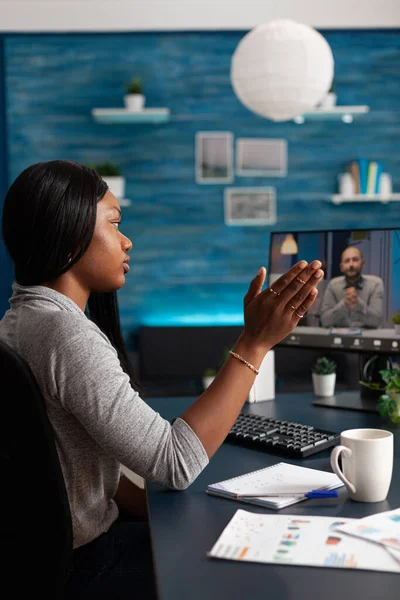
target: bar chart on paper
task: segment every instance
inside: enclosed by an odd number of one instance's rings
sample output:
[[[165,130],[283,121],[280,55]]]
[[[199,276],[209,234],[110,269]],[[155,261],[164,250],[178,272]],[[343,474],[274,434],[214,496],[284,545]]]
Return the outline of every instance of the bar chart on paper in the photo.
[[[258,514],[238,509],[207,556],[211,558],[252,562],[339,568],[359,569],[400,573],[400,563],[383,547],[339,532],[338,528],[349,524],[356,519],[344,519],[340,520],[330,517],[275,515]]]
[[[327,555],[324,561],[324,566],[340,567],[345,568],[357,568],[357,563],[354,554],[344,554],[332,553]]]
[[[400,508],[395,510],[379,513],[357,520],[353,523],[349,523],[340,527],[341,531],[346,534],[355,536],[362,539],[377,543],[398,552],[400,551]]]

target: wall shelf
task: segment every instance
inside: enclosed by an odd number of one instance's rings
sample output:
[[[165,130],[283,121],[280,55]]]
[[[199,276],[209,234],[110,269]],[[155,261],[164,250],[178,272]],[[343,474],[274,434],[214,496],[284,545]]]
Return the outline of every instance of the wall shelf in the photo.
[[[170,121],[170,110],[167,108],[148,108],[141,111],[133,111],[123,108],[95,108],[90,112],[95,121],[106,124],[146,124],[144,123],[159,124]]]
[[[349,123],[353,122],[354,118],[358,117],[369,112],[369,106],[365,105],[353,106],[340,106],[336,105],[331,108],[316,108],[316,109],[302,114],[293,119],[295,123],[302,124],[306,121],[317,120],[340,120],[345,123]]]
[[[332,203],[337,204],[341,204],[347,202],[380,202],[385,204],[394,201],[400,201],[400,193],[395,194],[384,195],[376,194],[358,194],[350,196],[338,194],[332,195],[331,198]]]

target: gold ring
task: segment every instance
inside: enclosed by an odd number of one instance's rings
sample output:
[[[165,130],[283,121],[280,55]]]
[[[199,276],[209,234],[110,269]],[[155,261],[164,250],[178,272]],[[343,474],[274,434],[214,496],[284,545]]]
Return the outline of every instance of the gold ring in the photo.
[[[297,317],[298,316],[300,319],[304,317],[304,314],[300,315],[297,311],[294,311]]]
[[[279,296],[280,294],[281,293],[277,293],[270,285],[269,289],[275,296]]]
[[[293,305],[288,302],[288,304],[293,310],[294,311],[298,310],[297,309],[297,308],[293,306]]]
[[[298,277],[296,277],[297,280],[303,284],[304,284],[306,283],[307,282]]]

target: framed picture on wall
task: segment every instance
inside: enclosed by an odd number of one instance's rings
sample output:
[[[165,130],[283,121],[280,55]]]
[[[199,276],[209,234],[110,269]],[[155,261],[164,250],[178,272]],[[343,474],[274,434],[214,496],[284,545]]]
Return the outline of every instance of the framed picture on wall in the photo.
[[[287,142],[285,139],[253,138],[239,138],[236,143],[236,174],[242,176],[259,176],[282,177],[287,175]]]
[[[224,195],[224,220],[226,225],[274,225],[277,221],[276,198],[276,191],[274,187],[251,188],[225,188]]]
[[[232,183],[234,178],[233,159],[233,134],[230,132],[217,131],[215,132],[197,132],[195,146],[195,160],[196,182],[203,184]]]

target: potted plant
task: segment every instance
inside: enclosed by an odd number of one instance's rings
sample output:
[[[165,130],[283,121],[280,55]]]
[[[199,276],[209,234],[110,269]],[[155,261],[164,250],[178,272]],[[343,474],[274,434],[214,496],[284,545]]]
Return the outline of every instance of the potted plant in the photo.
[[[390,320],[394,325],[396,335],[400,335],[400,312],[396,312],[391,316]]]
[[[145,102],[145,97],[143,93],[142,84],[141,80],[138,76],[130,81],[126,88],[126,93],[124,96],[124,103],[126,108],[132,111],[138,112],[142,110],[144,106]]]
[[[204,372],[202,377],[203,389],[206,389],[211,384],[215,377],[217,373],[216,369],[210,368],[206,368]]]
[[[318,358],[312,368],[312,377],[314,392],[315,396],[325,397],[329,397],[334,395],[336,379],[336,362],[323,356]]]
[[[395,367],[395,368],[379,371],[382,378],[385,383],[385,393],[380,396],[378,404],[379,411],[382,416],[389,416],[392,422],[396,423],[400,423],[400,367]]]
[[[100,175],[116,198],[120,199],[124,198],[125,192],[125,178],[122,174],[120,169],[114,163],[108,162],[103,163],[86,165],[96,171]]]
[[[208,368],[203,372],[202,381],[204,390],[205,389],[211,384],[217,374],[217,369],[213,368]],[[224,348],[221,360],[221,362],[220,366],[222,366],[226,360],[229,355],[229,348]]]

